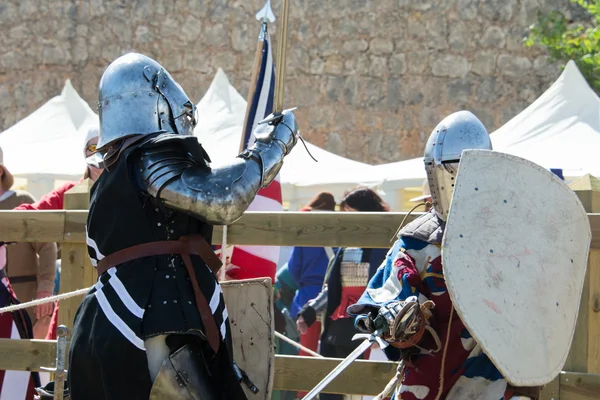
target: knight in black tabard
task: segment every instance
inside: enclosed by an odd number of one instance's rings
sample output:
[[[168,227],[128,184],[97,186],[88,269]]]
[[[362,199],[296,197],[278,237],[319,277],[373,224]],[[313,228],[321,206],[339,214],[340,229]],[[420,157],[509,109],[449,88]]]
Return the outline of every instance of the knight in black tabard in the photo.
[[[240,381],[240,371],[233,360],[228,314],[215,273],[221,265],[210,246],[213,225],[230,224],[239,218],[251,203],[259,189],[268,185],[280,170],[284,158],[296,144],[298,132],[294,115],[290,111],[271,122],[267,133],[258,136],[255,144],[225,166],[211,166],[209,157],[192,132],[197,123],[195,105],[161,65],[144,55],[132,53],[118,58],[104,72],[99,85],[100,134],[97,161],[106,169],[92,187],[87,229],[87,243],[90,257],[99,274],[98,282],[86,296],[76,314],[69,356],[68,379],[71,398],[75,400],[112,399],[246,399]]]

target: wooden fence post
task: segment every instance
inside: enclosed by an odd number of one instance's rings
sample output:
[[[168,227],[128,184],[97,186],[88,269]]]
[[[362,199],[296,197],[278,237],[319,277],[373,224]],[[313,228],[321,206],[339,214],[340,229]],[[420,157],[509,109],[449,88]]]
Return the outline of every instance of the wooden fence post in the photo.
[[[62,258],[61,264],[60,287],[60,293],[65,293],[92,286],[96,282],[95,272],[88,257],[87,248],[85,243],[70,243],[64,242],[62,246],[61,254]],[[64,200],[64,209],[73,210],[87,210],[89,207],[89,193],[92,182],[88,179],[82,182],[65,193]],[[68,327],[70,333],[72,332],[74,315],[82,300],[81,295],[60,301],[59,316],[59,325],[64,325]],[[65,235],[69,235],[69,220],[65,220]]]
[[[600,250],[591,250],[589,256],[585,282],[576,329],[571,350],[564,371],[584,373],[600,373],[600,329]],[[600,180],[588,174],[571,183],[570,187],[575,191],[588,213],[600,213]]]
[[[600,373],[600,343],[597,338],[600,333],[600,276],[600,250],[590,250],[585,282],[581,299],[576,327],[569,355],[564,366],[563,371],[583,373]],[[588,174],[572,182],[569,186],[577,195],[588,213],[600,213],[600,180]],[[545,386],[540,395],[540,400],[558,400],[560,391],[560,375],[552,382]]]

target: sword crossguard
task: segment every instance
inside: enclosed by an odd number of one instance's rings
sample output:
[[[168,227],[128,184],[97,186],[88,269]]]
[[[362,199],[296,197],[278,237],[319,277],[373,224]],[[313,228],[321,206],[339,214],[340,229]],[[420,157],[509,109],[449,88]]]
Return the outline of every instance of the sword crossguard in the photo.
[[[382,333],[381,329],[376,331],[370,334],[363,333],[361,334],[355,334],[352,339],[353,341],[362,339],[363,340],[368,340],[372,343],[377,343],[382,350],[388,347],[390,343],[388,343],[381,338]]]

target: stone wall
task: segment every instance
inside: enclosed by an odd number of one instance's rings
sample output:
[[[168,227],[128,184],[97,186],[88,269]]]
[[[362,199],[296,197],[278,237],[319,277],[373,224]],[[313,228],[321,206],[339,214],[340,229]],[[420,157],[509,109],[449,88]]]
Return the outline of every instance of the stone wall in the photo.
[[[523,48],[522,39],[538,10],[571,6],[565,0],[291,0],[286,106],[297,106],[303,135],[311,142],[343,156],[371,163],[390,162],[421,155],[427,137],[438,121],[447,114],[465,108],[471,110],[493,131],[522,110],[550,85],[560,73],[560,68],[549,64],[541,51]],[[3,0],[0,6],[0,131],[8,128],[58,93],[68,77],[83,97],[96,109],[97,85],[102,72],[113,59],[128,51],[138,51],[155,58],[170,71],[196,103],[202,97],[218,67],[222,67],[243,97],[247,94],[259,25],[254,16],[264,3],[260,0],[171,1],[167,0]],[[274,12],[278,15],[279,1],[274,1]],[[276,37],[274,25],[270,32]]]

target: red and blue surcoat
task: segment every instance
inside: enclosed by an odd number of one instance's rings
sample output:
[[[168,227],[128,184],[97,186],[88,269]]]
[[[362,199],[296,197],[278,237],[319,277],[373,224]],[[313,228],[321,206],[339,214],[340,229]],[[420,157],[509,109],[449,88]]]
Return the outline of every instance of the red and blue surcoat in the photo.
[[[433,211],[424,215],[405,227],[400,233],[398,239],[387,255],[386,259],[371,280],[357,304],[349,307],[348,312],[355,316],[377,311],[381,306],[394,301],[405,300],[411,296],[418,296],[420,303],[431,299],[435,304],[432,317],[428,320],[438,336],[443,348],[449,330],[449,337],[443,370],[443,386],[441,399],[482,399],[501,400],[512,397],[512,390],[508,389],[507,382],[470,334],[456,312],[450,313],[453,306],[446,287],[441,259],[441,241],[444,223]],[[438,348],[432,335],[427,331],[419,345],[421,349],[407,361],[402,384],[397,388],[395,397],[405,400],[434,400],[438,394],[442,369],[443,350],[427,352]],[[390,345],[385,351],[390,360],[397,360],[402,357],[400,351]]]

